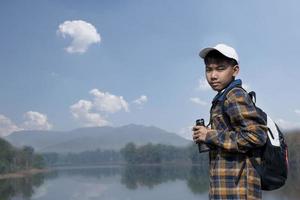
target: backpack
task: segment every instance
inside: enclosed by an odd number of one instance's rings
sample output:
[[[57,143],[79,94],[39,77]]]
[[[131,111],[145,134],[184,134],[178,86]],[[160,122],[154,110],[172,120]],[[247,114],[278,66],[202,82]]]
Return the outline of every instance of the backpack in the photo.
[[[254,91],[248,92],[240,86],[235,86],[244,90],[250,97],[259,115],[263,117],[264,123],[268,128],[267,136],[268,135],[265,145],[261,147],[257,150],[251,151],[247,154],[251,163],[256,170],[260,176],[261,180],[261,189],[269,191],[277,189],[283,186],[287,180],[288,172],[288,147],[285,141],[284,135],[275,122],[260,108],[255,105],[256,101],[256,95]],[[224,106],[225,98],[221,102],[223,115],[226,121],[229,122],[229,117],[225,112]],[[257,152],[261,158],[261,165],[256,161],[253,155],[257,155]],[[226,97],[228,93],[232,88],[228,88],[228,90],[225,90],[223,95]]]

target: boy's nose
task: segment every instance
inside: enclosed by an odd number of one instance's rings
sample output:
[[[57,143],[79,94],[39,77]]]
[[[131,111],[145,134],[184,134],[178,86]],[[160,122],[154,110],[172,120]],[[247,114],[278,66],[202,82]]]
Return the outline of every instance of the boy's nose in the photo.
[[[217,79],[218,76],[216,72],[214,70],[211,74],[211,78],[213,79]]]

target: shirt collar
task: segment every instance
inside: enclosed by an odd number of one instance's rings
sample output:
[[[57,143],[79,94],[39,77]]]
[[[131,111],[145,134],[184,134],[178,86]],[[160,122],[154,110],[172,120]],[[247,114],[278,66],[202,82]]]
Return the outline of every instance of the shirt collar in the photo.
[[[237,86],[241,86],[242,85],[242,81],[239,79],[235,79],[237,80],[234,80],[225,88],[221,91],[219,92],[218,93],[214,98],[212,102],[214,103],[216,101],[220,101],[224,100],[225,96],[224,94],[226,93],[225,91],[231,90],[233,88]]]

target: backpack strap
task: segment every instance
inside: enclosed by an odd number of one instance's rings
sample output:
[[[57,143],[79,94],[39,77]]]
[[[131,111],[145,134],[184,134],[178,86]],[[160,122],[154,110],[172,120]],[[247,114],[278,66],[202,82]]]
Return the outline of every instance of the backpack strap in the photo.
[[[248,94],[251,98],[253,103],[254,103],[255,106],[256,102],[256,93],[253,91],[249,92]],[[246,90],[245,89],[245,91],[246,91]]]
[[[235,88],[240,88],[244,90],[250,97],[255,107],[256,107],[256,93],[253,91],[252,91],[248,93],[242,86],[238,85],[226,91],[224,91],[224,97],[221,102],[221,105],[222,113],[224,117],[224,119],[227,125],[229,125],[232,130],[233,130],[233,127],[231,125],[229,116],[226,114],[225,110],[225,106],[224,106],[227,94],[232,90]]]
[[[255,153],[251,152],[250,155],[251,156],[248,156],[249,159],[252,165],[258,173],[260,177],[263,175],[263,167],[258,163],[253,154]],[[255,152],[257,152],[256,150]]]
[[[243,171],[246,165],[246,162],[243,162],[242,166],[239,172],[237,178],[236,176],[235,184],[238,185],[238,183],[241,177]]]

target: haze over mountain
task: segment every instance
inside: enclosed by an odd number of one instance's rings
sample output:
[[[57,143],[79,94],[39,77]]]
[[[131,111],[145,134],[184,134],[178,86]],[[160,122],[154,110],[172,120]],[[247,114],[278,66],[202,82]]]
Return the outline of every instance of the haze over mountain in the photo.
[[[185,146],[192,142],[177,135],[153,126],[146,126],[131,124],[126,126],[116,127],[111,127],[107,126],[103,127],[97,127],[81,128],[70,131],[63,132],[61,131],[21,131],[15,132],[5,138],[15,146],[26,146],[24,145],[32,146],[38,152],[56,152],[60,153],[75,152],[80,152],[90,150],[102,149],[100,150],[109,149],[118,150],[125,146],[128,142],[133,142],[138,145],[142,145],[150,142],[154,144],[158,143],[177,146]]]

